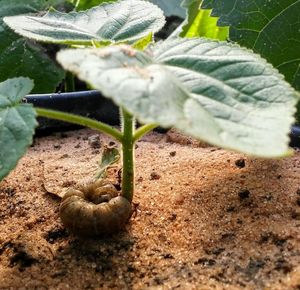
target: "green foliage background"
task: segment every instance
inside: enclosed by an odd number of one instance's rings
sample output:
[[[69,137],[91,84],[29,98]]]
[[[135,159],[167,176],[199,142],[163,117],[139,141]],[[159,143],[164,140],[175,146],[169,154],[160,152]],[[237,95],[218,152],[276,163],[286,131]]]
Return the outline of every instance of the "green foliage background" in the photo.
[[[35,81],[35,86],[32,92],[39,93],[46,93],[53,92],[64,76],[64,71],[46,54],[44,49],[40,45],[36,44],[17,35],[3,23],[3,17],[28,13],[36,13],[39,11],[47,9],[51,6],[61,4],[62,0],[51,1],[41,0],[28,0],[24,1],[14,0],[0,0],[0,81],[4,81],[8,78],[20,76],[25,76],[29,77]]]

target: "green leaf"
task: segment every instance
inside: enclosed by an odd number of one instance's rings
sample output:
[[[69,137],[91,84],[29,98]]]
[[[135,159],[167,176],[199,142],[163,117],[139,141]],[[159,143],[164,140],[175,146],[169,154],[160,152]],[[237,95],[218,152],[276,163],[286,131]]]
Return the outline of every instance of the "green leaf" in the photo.
[[[182,31],[180,35],[182,37],[186,37],[190,38],[195,37],[205,37],[213,39],[222,40],[226,40],[229,35],[229,27],[219,27],[217,24],[218,18],[211,16],[212,10],[205,10],[200,8],[202,0],[187,0],[183,2],[183,6],[187,9],[187,18],[186,23],[183,27]]]
[[[150,34],[143,38],[137,41],[133,44],[131,45],[136,49],[143,50],[147,48],[150,44],[154,42],[153,35],[151,32]]]
[[[184,18],[185,16],[185,10],[181,7],[180,2],[181,4],[181,0],[149,0],[147,1],[151,2],[161,8],[164,12],[165,16],[176,16]],[[116,0],[79,0],[80,1],[76,0],[72,1],[75,5],[77,4],[76,10],[79,11],[89,9],[93,7],[101,4],[105,2],[116,2]]]
[[[28,1],[4,0],[0,0],[0,68],[0,81],[4,81],[8,78],[19,76],[27,76],[33,79],[36,84],[34,92],[42,93],[53,92],[64,76],[63,70],[51,59],[47,56],[41,48],[21,38],[12,32],[3,22],[3,17],[6,16],[27,13],[35,13],[40,9],[45,9],[47,5],[54,4],[59,1],[32,0]]]
[[[124,0],[111,3],[104,3],[87,11],[64,13],[56,11],[49,11],[45,16],[32,16],[24,15],[11,17],[7,17],[3,20],[16,32],[24,36],[40,41],[67,44],[73,44],[80,45],[89,44],[93,41],[104,42],[102,41],[129,42],[133,42],[148,35],[150,32],[156,32],[161,29],[165,22],[162,11],[156,6],[150,3],[139,0]]]
[[[267,0],[250,0],[246,1],[240,0],[204,0],[202,7],[205,8],[213,9],[213,15],[219,17],[218,26],[230,25],[230,39],[237,42],[241,45],[252,49],[260,54],[276,67],[296,89],[300,90],[300,23],[299,19],[300,11],[300,0],[271,1]]]
[[[76,10],[79,11],[86,10],[99,5],[106,2],[117,2],[117,0],[74,0],[73,3],[76,4]]]
[[[0,180],[4,178],[16,165],[18,161],[23,155],[28,147],[32,142],[32,137],[37,123],[35,117],[35,112],[31,105],[19,103],[23,97],[31,91],[33,87],[33,83],[30,79],[21,77],[19,78],[9,79],[1,83],[0,84]]]
[[[282,78],[274,68],[257,55],[236,45],[204,39],[170,39],[154,48],[151,52],[152,56],[140,51],[135,50],[128,46],[114,46],[103,49],[66,50],[58,53],[58,60],[65,69],[69,70],[111,99],[118,105],[124,107],[142,123],[157,123],[164,127],[169,127],[173,126],[189,134],[212,144],[258,156],[269,157],[278,157],[288,154],[288,135],[295,111],[296,93]]]
[[[105,146],[102,152],[101,161],[100,161],[98,173],[97,172],[96,178],[103,178],[107,175],[106,174],[107,169],[120,160],[120,153],[117,147]]]

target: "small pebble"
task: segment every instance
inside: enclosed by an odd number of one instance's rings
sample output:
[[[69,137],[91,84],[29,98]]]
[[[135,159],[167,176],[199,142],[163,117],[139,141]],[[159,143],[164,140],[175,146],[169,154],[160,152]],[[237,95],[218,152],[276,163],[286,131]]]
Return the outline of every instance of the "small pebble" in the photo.
[[[291,216],[291,218],[296,220],[300,220],[300,211],[298,210],[294,210],[296,211],[292,211]]]
[[[175,221],[177,217],[177,214],[174,213],[173,212],[169,218],[170,221]]]
[[[235,161],[235,165],[239,168],[244,168],[245,166],[245,159],[241,158]]]
[[[60,157],[61,159],[65,158],[69,158],[69,154],[64,154]]]
[[[88,138],[88,143],[93,149],[97,149],[101,147],[101,145],[100,136],[98,135],[93,135]]]
[[[235,211],[235,207],[234,206],[231,206],[227,207],[226,211],[229,212],[234,212]]]
[[[157,180],[161,178],[161,177],[158,173],[154,172],[153,171],[150,175],[150,180]]]
[[[60,149],[61,147],[61,145],[59,144],[54,144],[53,147],[55,149]]]

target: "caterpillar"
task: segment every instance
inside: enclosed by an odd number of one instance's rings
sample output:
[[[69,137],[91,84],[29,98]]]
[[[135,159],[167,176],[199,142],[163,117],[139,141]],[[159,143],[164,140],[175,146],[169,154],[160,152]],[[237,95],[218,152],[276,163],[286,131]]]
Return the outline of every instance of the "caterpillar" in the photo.
[[[77,189],[73,188],[69,188],[63,198],[60,207],[60,216],[63,223],[71,232],[79,236],[100,236],[113,234],[123,229],[130,218],[133,212],[131,204],[126,198],[119,196],[117,191],[113,184],[100,180],[95,181],[91,181],[81,186]]]

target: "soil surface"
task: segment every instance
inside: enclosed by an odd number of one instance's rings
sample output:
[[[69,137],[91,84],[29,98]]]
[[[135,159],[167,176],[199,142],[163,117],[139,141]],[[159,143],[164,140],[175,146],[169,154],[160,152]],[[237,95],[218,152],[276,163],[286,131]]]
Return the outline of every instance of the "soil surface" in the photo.
[[[137,212],[124,232],[108,238],[83,240],[72,235],[63,227],[59,217],[59,197],[65,189],[95,174],[101,148],[111,140],[90,130],[81,130],[36,139],[34,144],[15,170],[0,184],[0,289],[233,289],[300,289],[300,153],[296,151],[293,157],[280,160],[268,160],[256,159],[205,145],[172,131],[166,134],[152,133],[136,144],[136,191],[134,202],[138,204]],[[117,184],[119,167],[110,169],[109,178]]]

